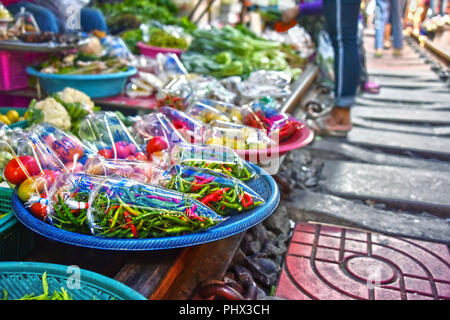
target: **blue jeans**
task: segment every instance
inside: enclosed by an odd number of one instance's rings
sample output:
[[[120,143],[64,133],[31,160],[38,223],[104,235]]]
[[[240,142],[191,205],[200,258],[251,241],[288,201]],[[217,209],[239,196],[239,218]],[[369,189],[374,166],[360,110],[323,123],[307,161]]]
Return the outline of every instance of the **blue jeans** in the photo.
[[[402,22],[404,9],[405,5],[405,0],[376,0],[375,23],[375,49],[379,49],[383,48],[385,27],[386,23],[390,22],[392,27],[393,44],[394,48],[399,49],[403,48],[403,26]]]
[[[334,51],[334,73],[335,77],[334,94],[334,106],[348,108],[354,105],[355,97],[360,79],[360,57],[358,45],[358,20],[361,0],[327,0],[323,2],[323,9],[326,22],[327,31],[331,39]]]
[[[442,17],[443,16],[446,14],[447,4],[447,0],[440,0],[440,6],[439,13]],[[430,6],[433,15],[437,13],[437,9],[439,2],[439,0],[430,0]]]
[[[52,11],[47,8],[30,2],[23,1],[7,6],[7,9],[14,15],[20,12],[20,8],[23,7],[33,15],[41,31],[47,31],[57,33],[65,31],[65,22],[60,20]],[[103,15],[100,11],[90,8],[83,8],[80,12],[80,24],[83,32],[89,32],[94,30],[98,30],[108,32],[108,28]]]

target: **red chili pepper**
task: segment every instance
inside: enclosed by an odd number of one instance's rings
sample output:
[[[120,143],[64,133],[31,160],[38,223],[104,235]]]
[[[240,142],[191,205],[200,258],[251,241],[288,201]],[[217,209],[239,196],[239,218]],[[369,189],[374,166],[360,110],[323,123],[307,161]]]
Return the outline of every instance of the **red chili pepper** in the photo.
[[[134,237],[137,238],[138,236],[137,230],[130,217],[130,213],[129,213],[125,211],[124,214],[125,220],[131,229],[131,231]]]
[[[220,201],[223,197],[223,193],[231,189],[227,187],[222,189],[221,189],[214,192],[204,197],[201,201],[203,204],[207,205],[211,202],[215,202]]]
[[[115,209],[119,207],[119,205],[115,205],[117,206],[112,206],[106,210],[105,215],[106,215],[113,209]]]
[[[243,196],[241,200],[242,205],[247,209],[247,208],[253,204],[253,199],[250,194],[249,194],[245,192],[244,192]]]

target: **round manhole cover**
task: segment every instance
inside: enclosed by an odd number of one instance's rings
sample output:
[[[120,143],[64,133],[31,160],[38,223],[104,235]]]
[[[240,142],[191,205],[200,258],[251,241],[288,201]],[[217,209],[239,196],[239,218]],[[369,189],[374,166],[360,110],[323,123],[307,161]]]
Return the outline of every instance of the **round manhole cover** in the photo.
[[[349,274],[356,278],[356,279],[365,283],[371,282],[372,283],[386,284],[392,282],[396,277],[396,271],[387,263],[374,257],[360,256],[348,258],[344,265],[347,270]]]

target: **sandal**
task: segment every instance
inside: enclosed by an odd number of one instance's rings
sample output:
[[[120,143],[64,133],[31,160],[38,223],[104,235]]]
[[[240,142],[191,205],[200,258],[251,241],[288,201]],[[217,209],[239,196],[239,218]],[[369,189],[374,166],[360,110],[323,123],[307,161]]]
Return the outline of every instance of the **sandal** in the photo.
[[[344,137],[346,137],[348,133],[351,129],[351,127],[347,130],[332,129],[328,129],[326,125],[325,120],[324,118],[318,118],[316,119],[308,119],[306,123],[315,133],[316,135],[323,136]]]
[[[374,82],[368,81],[364,84],[364,86],[363,90],[368,93],[378,94],[380,91],[380,85]]]

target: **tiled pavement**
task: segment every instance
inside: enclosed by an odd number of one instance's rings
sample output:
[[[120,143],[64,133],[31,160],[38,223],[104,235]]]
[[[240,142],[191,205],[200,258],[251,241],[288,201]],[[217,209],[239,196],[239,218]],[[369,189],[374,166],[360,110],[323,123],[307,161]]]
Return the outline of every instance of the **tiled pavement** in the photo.
[[[292,300],[345,300],[349,299],[368,300],[401,300],[450,299],[450,254],[446,245],[406,239],[390,237],[384,235],[333,227],[310,224],[298,224],[295,228],[286,257],[276,293],[276,297]]]

